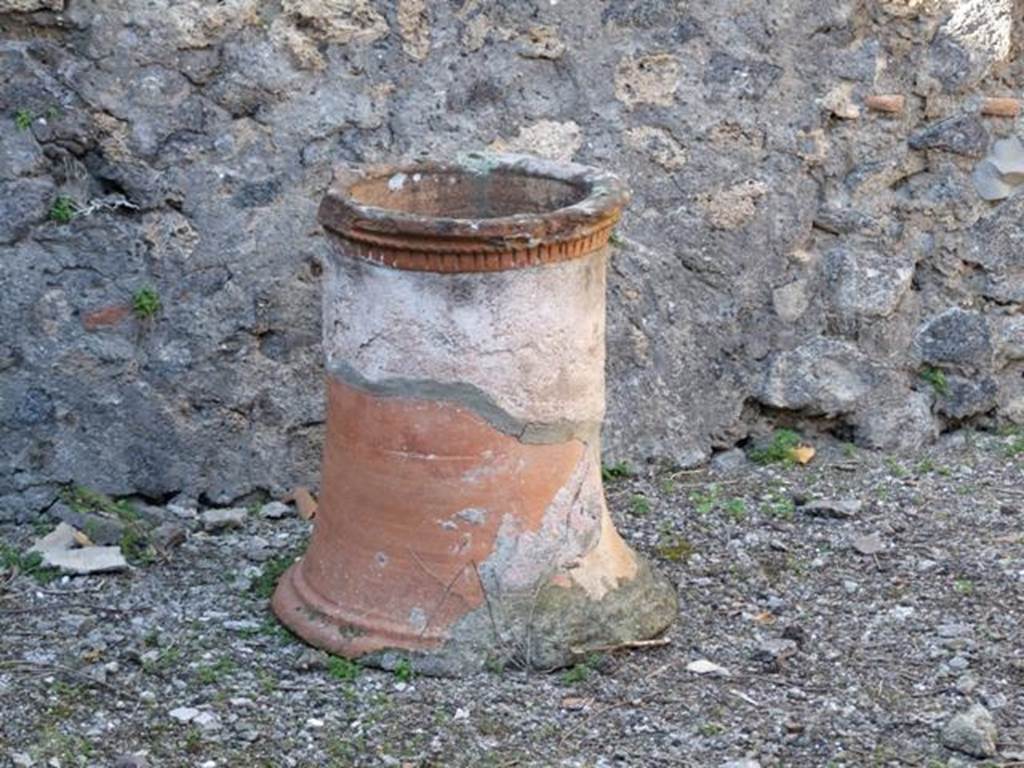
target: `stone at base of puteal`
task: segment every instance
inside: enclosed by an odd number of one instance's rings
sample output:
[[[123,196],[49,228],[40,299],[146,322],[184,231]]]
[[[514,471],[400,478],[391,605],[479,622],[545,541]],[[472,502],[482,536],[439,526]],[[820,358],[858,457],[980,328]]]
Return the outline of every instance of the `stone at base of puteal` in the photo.
[[[407,662],[418,675],[462,676],[490,668],[512,667],[551,670],[577,663],[595,650],[657,637],[674,621],[678,613],[678,598],[671,584],[638,555],[637,574],[596,600],[578,586],[566,587],[550,584],[533,593],[488,597],[487,604],[466,616],[452,627],[450,637],[430,649],[431,642],[415,637],[407,647],[397,647],[394,638],[374,636],[330,615],[335,612],[311,605],[292,581],[300,575],[298,563],[287,571],[279,583],[272,600],[273,610],[283,624],[308,643],[338,655],[358,659],[359,663],[391,670]]]

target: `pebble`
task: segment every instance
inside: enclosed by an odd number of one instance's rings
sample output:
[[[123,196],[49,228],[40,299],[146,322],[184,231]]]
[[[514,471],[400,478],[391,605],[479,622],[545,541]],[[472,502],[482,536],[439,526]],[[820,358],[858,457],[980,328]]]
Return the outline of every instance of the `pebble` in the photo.
[[[955,684],[956,690],[963,695],[968,695],[974,692],[978,685],[978,680],[974,675],[967,673],[958,678]]]
[[[947,623],[939,625],[935,630],[940,638],[955,638],[968,636],[972,633],[972,629],[971,625],[962,623]]]
[[[168,550],[180,545],[186,540],[187,534],[186,528],[177,522],[168,521],[161,524],[151,532],[151,540],[157,547],[163,550]]]
[[[852,539],[851,546],[859,553],[863,555],[873,555],[880,552],[885,548],[879,533],[870,533],[872,534],[861,535]]]
[[[179,707],[169,711],[169,716],[176,721],[183,723],[187,723],[191,722],[200,714],[200,710],[190,707]]]
[[[855,499],[822,499],[809,502],[799,508],[801,512],[812,517],[840,519],[849,519],[859,513],[862,507],[862,501]]]
[[[306,648],[301,653],[296,660],[294,665],[297,670],[304,671],[308,671],[326,669],[329,661],[329,657],[325,652],[312,648]]]
[[[279,501],[272,501],[262,506],[259,512],[260,516],[265,519],[278,520],[293,514],[292,508],[288,505]]]
[[[987,758],[996,755],[997,729],[989,712],[983,705],[975,704],[966,711],[953,716],[942,730],[942,742],[945,747],[974,757]]]
[[[200,712],[190,721],[204,731],[213,731],[219,729],[221,725],[220,721],[216,714],[209,712]]]
[[[144,754],[125,754],[117,757],[114,764],[114,768],[148,768],[149,762]]]
[[[235,508],[213,509],[203,511],[200,516],[204,530],[211,531],[218,531],[233,528],[241,528],[248,518],[248,512],[245,508],[237,507]]]
[[[686,667],[687,671],[697,674],[704,675],[730,676],[730,672],[725,668],[706,659],[700,659],[688,663]]]
[[[717,454],[710,460],[710,467],[713,472],[721,474],[727,474],[739,470],[747,464],[747,457],[743,450],[738,448],[734,448]]]
[[[763,662],[767,664],[773,664],[777,665],[792,656],[795,655],[798,649],[798,644],[795,640],[787,638],[774,638],[763,641],[759,646],[754,655],[755,659]]]
[[[948,662],[948,667],[952,670],[959,672],[966,670],[970,664],[969,660],[967,658],[957,655]]]
[[[179,503],[171,502],[166,507],[167,511],[179,518],[185,520],[195,520],[198,516],[198,510],[195,505],[187,503]]]

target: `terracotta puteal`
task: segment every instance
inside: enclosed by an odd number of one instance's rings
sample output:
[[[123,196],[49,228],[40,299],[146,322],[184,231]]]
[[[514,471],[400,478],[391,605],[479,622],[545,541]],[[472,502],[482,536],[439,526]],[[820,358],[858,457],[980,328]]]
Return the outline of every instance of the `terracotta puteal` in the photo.
[[[605,297],[608,238],[628,195],[614,176],[592,168],[511,155],[468,154],[455,162],[339,170],[318,214],[333,248],[325,273],[323,316],[328,408],[320,503],[307,553],[282,576],[272,601],[277,617],[308,642],[331,652],[389,668],[406,659],[427,674],[465,674],[494,663],[553,668],[571,663],[593,649],[650,638],[664,631],[678,613],[675,591],[619,537],[606,508],[601,473],[599,434],[604,411]]]

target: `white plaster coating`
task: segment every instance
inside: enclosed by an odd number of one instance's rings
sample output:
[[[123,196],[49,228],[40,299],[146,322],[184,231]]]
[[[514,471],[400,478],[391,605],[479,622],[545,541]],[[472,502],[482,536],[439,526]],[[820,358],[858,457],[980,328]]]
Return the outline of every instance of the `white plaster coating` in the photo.
[[[496,594],[514,593],[532,590],[575,567],[596,547],[600,540],[601,519],[605,509],[599,462],[595,451],[588,449],[583,451],[572,473],[550,502],[536,531],[521,531],[519,519],[507,515],[502,521],[492,553],[480,567],[481,573]]]
[[[341,255],[328,261],[324,286],[324,345],[329,369],[343,362],[373,384],[394,379],[418,379],[447,384],[470,384],[480,389],[513,417],[530,423],[599,422],[604,414],[604,349],[606,249],[579,259],[543,266],[497,272],[450,274],[397,270]],[[335,248],[344,248],[343,242],[335,241]]]

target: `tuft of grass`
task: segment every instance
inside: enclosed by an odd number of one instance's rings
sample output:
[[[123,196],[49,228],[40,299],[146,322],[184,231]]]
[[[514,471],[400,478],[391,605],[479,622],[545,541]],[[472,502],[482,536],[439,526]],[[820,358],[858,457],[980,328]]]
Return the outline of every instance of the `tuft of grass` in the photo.
[[[231,658],[224,657],[212,664],[200,666],[196,671],[196,678],[201,684],[208,685],[216,684],[235,672],[238,667]]]
[[[742,522],[746,517],[746,506],[744,500],[740,498],[731,498],[723,505],[723,511],[733,522],[738,523]]]
[[[696,491],[690,494],[689,500],[694,506],[696,512],[701,515],[706,515],[715,509],[719,503],[719,489],[718,485],[713,483],[703,492]]]
[[[1013,438],[1007,445],[1005,449],[1005,453],[1008,458],[1017,458],[1024,457],[1024,435],[1020,435]]]
[[[414,669],[412,663],[409,659],[405,658],[400,660],[392,671],[394,676],[401,682],[411,682],[415,675]]]
[[[64,489],[61,495],[63,501],[76,511],[83,513],[91,513],[112,516],[126,523],[137,522],[141,519],[139,514],[132,503],[126,500],[115,500],[102,492],[80,485],[72,485]]]
[[[103,493],[81,485],[73,485],[62,491],[62,497],[65,503],[77,512],[117,518],[125,527],[120,542],[121,550],[130,563],[137,565],[151,564],[157,555],[149,539],[149,531],[133,504],[126,500],[115,500]],[[83,532],[89,537],[91,531],[87,529]]]
[[[258,597],[269,599],[272,595],[281,576],[296,560],[296,553],[288,553],[271,559],[265,563],[259,576],[254,579],[250,588]]]
[[[793,450],[800,446],[800,435],[794,431],[787,429],[779,429],[774,431],[771,441],[763,447],[752,450],[749,455],[751,460],[756,463],[764,465],[776,463],[794,464]]]
[[[773,494],[769,500],[765,508],[766,514],[773,518],[784,520],[792,520],[795,515],[795,502],[790,496],[783,494]]]
[[[614,464],[602,466],[602,479],[607,482],[633,477],[634,472],[628,462],[624,461],[619,461]]]
[[[726,731],[724,726],[715,722],[707,722],[700,725],[698,730],[702,736],[710,738]]]
[[[67,224],[75,217],[77,210],[77,206],[74,200],[70,197],[63,195],[59,195],[54,201],[50,209],[49,214],[50,220],[60,224]]]
[[[885,462],[891,476],[898,479],[906,477],[908,473],[906,469],[894,458],[888,457]]]
[[[974,583],[969,579],[961,578],[955,580],[953,586],[956,592],[963,595],[969,595],[973,593],[974,589]]]
[[[662,558],[669,561],[674,562],[686,561],[694,552],[695,548],[692,543],[680,534],[664,531],[660,534],[658,544],[656,548],[656,553]]]
[[[0,542],[0,572],[22,573],[31,577],[38,583],[44,585],[50,583],[60,576],[59,569],[43,566],[41,553],[35,552],[27,552],[23,553],[14,547],[4,542]]]
[[[34,118],[32,113],[27,109],[22,108],[15,111],[13,119],[16,127],[19,131],[24,131],[29,129]]]
[[[920,373],[920,378],[931,386],[935,393],[941,396],[945,396],[949,394],[949,385],[946,376],[942,370],[935,368],[925,368]]]
[[[651,510],[650,503],[646,496],[639,494],[634,494],[630,499],[630,510],[633,515],[639,517],[643,517],[649,514]]]
[[[137,317],[143,320],[149,319],[155,316],[162,307],[159,295],[155,289],[150,286],[147,286],[140,289],[133,295],[132,302],[132,308]]]
[[[590,667],[585,663],[578,663],[563,672],[562,677],[562,682],[566,685],[575,685],[586,681],[590,674]]]
[[[332,656],[329,661],[327,670],[329,675],[341,681],[353,681],[359,676],[360,668],[358,664],[344,657]]]

